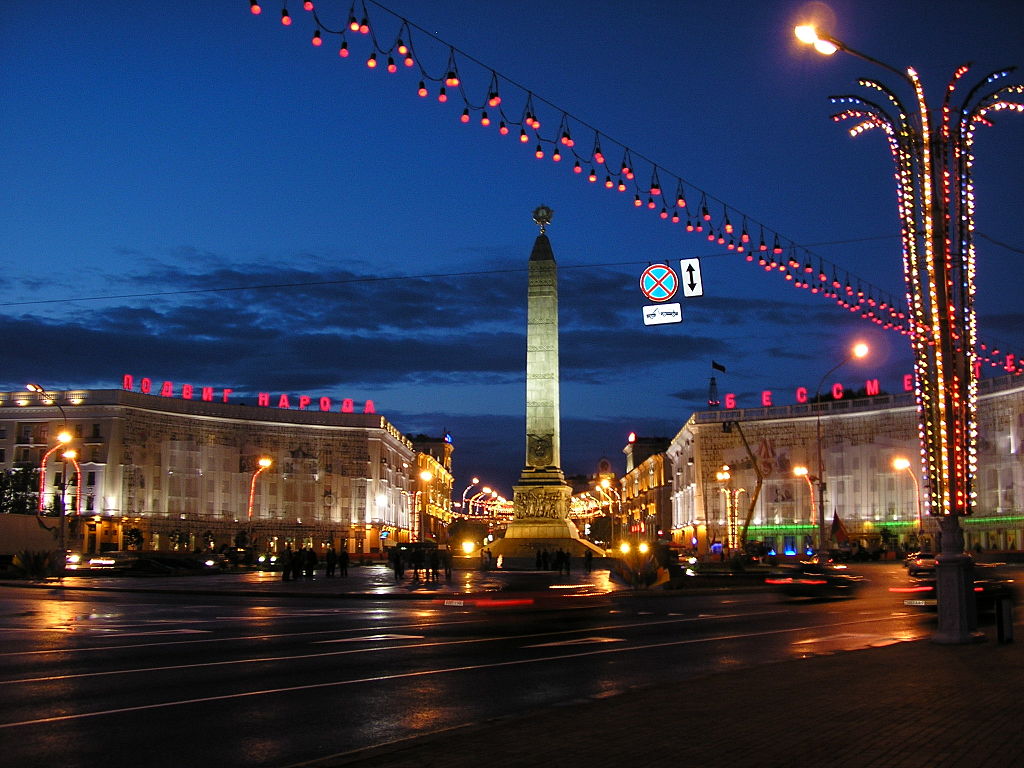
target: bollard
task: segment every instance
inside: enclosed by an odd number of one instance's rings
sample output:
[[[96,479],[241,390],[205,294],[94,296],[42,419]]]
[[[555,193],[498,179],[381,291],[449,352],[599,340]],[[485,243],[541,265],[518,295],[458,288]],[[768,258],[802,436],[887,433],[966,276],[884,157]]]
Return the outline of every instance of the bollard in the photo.
[[[1009,643],[1013,642],[1013,602],[1012,598],[1007,597],[997,598],[996,605],[997,633],[997,638],[999,643]]]

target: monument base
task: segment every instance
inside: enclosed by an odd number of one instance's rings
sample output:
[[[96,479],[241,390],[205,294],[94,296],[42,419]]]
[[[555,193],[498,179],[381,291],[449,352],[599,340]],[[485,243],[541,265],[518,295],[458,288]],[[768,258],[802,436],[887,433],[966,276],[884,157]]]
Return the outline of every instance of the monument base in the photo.
[[[538,552],[545,550],[552,554],[560,549],[570,553],[573,557],[582,556],[588,550],[598,557],[606,555],[603,549],[580,537],[578,529],[568,516],[571,487],[559,481],[562,473],[555,467],[538,471],[524,470],[519,484],[514,489],[514,505],[516,517],[508,524],[504,537],[493,542],[488,546],[494,556],[500,555],[506,558],[535,558]]]

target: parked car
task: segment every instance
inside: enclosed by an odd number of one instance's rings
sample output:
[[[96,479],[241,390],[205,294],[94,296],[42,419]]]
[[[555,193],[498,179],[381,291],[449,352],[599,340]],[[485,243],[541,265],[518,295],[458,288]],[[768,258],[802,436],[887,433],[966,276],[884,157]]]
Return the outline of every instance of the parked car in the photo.
[[[852,597],[863,584],[863,577],[850,574],[844,565],[824,564],[813,562],[802,562],[796,565],[774,569],[765,580],[766,584],[773,586],[784,595],[791,597],[825,598],[844,597]]]

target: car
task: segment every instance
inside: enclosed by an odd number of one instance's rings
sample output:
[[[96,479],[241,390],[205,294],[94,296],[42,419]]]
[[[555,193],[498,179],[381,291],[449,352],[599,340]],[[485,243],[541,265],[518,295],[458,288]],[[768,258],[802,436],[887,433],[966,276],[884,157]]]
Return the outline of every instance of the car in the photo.
[[[913,577],[920,575],[932,574],[935,570],[937,562],[936,556],[932,553],[924,552],[918,552],[908,558],[905,564],[908,574]]]
[[[852,597],[864,583],[863,577],[850,574],[844,565],[824,564],[816,562],[805,561],[791,566],[786,566],[773,570],[765,580],[766,584],[774,587],[783,594],[789,597],[823,598]]]
[[[973,568],[973,590],[978,611],[989,612],[995,609],[999,601],[1006,599],[1016,602],[1016,585],[1014,579],[1003,576],[998,565],[974,563]],[[934,570],[927,575],[912,579],[909,585],[889,588],[890,593],[904,595],[904,606],[933,610],[937,608],[936,576]]]

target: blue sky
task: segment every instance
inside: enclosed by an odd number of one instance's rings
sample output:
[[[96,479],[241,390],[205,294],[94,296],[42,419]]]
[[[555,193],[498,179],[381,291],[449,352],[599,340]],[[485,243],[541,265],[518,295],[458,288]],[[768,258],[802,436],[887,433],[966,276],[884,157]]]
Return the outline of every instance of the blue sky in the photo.
[[[671,436],[706,401],[709,376],[744,405],[756,406],[765,388],[785,405],[798,385],[812,388],[855,339],[866,338],[874,349],[870,361],[844,368],[836,380],[858,387],[871,375],[892,392],[913,368],[906,340],[769,275],[738,255],[630,204],[633,196],[590,183],[515,140],[477,122],[461,124],[462,98],[418,98],[419,69],[368,70],[369,37],[348,34],[351,57],[340,59],[336,36],[314,49],[312,16],[290,1],[291,27],[280,25],[280,0],[253,17],[246,1],[142,3],[114,0],[100,6],[69,1],[6,7],[0,30],[0,333],[4,360],[0,389],[20,389],[31,379],[52,387],[118,387],[124,373],[236,390],[374,399],[378,409],[407,434],[453,432],[457,483],[477,474],[509,493],[523,461],[526,264],[536,233],[529,213],[542,202],[556,211],[549,233],[560,269],[563,466],[568,473],[591,473],[603,456],[621,470],[626,434]],[[1024,27],[1017,2],[756,2],[497,2],[393,0],[365,6],[379,43],[390,45],[406,18],[417,62],[431,73],[443,70],[452,45],[467,97],[481,102],[496,72],[507,114],[519,120],[529,91],[547,136],[567,112],[579,150],[588,155],[596,128],[612,164],[629,148],[643,177],[644,160],[658,164],[661,182],[683,178],[691,210],[703,192],[738,225],[744,219],[897,297],[903,294],[892,165],[880,134],[852,138],[832,120],[828,96],[854,92],[860,76],[895,77],[850,56],[821,57],[795,43],[791,28],[810,11],[832,15],[834,36],[896,67],[915,65],[934,104],[956,65],[973,60],[972,81],[1003,65],[1024,64]],[[1018,260],[1023,247],[1024,117],[1005,113],[977,136],[979,335],[1005,349],[1024,352]],[[638,277],[646,265],[699,257],[705,296],[683,300],[683,323],[643,327]],[[315,3],[325,26],[343,26],[352,0]]]

